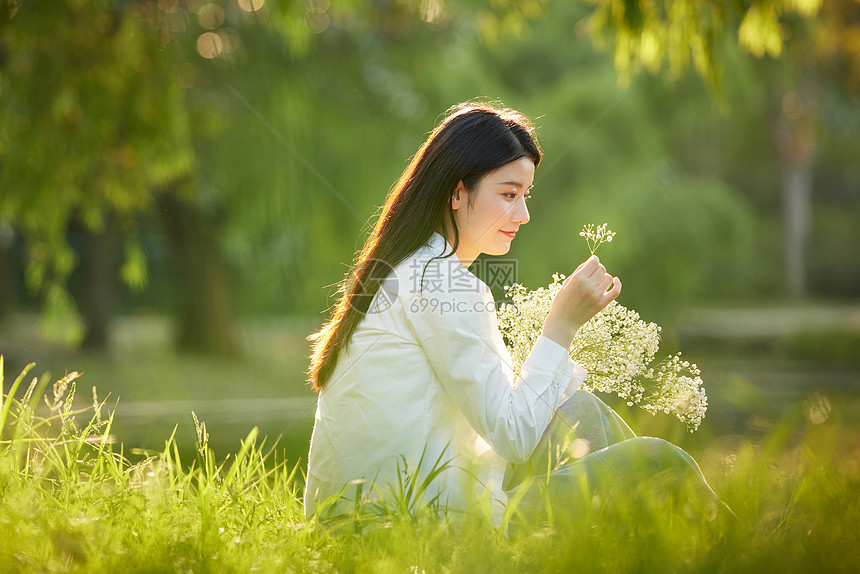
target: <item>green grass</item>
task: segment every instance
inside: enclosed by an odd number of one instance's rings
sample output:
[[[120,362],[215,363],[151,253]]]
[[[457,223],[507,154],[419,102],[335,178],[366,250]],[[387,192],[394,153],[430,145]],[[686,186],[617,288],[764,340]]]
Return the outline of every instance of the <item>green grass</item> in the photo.
[[[596,502],[575,514],[555,507],[553,523],[523,525],[514,518],[507,531],[495,531],[479,520],[459,522],[456,528],[423,505],[378,507],[362,510],[342,521],[324,525],[303,519],[301,467],[283,457],[252,430],[234,453],[219,459],[209,446],[206,423],[197,423],[197,449],[188,457],[181,455],[174,436],[165,437],[163,448],[153,451],[132,450],[111,441],[114,416],[103,403],[76,395],[76,373],[69,374],[49,390],[43,377],[29,385],[23,372],[0,403],[0,571],[5,572],[457,572],[735,572],[856,571],[860,564],[860,450],[836,416],[813,425],[799,405],[761,437],[716,440],[699,453],[704,473],[738,518],[722,515],[711,522],[654,504]],[[44,393],[50,405],[38,408]]]

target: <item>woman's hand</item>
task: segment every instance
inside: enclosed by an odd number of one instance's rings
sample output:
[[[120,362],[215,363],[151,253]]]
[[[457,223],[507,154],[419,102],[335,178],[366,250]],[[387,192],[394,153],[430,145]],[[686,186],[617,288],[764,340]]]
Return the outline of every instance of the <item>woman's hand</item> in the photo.
[[[559,293],[554,297],[550,311],[545,321],[542,334],[565,348],[569,347],[577,330],[618,296],[621,290],[621,283],[619,279],[606,273],[605,267],[600,263],[597,256],[593,255],[578,267],[573,274],[566,278]]]

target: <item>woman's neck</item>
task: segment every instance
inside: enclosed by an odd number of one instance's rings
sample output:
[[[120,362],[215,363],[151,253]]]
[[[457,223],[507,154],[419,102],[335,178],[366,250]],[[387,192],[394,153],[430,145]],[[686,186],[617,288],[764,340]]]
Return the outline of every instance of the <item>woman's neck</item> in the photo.
[[[461,241],[459,246],[455,253],[455,255],[462,266],[468,269],[472,264],[479,254],[471,254],[466,251]],[[445,236],[441,231],[437,230],[436,233],[442,237],[447,244],[449,248],[454,249],[453,242],[447,238]]]

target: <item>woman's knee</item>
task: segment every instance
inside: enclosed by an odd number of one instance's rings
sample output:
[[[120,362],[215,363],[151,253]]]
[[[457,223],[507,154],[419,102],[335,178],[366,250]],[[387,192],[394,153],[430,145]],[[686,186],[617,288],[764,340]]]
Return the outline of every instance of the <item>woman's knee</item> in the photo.
[[[634,437],[625,440],[615,446],[619,447],[623,445],[624,457],[631,461],[635,461],[643,466],[657,468],[684,468],[695,464],[690,455],[675,445],[663,439],[654,437]]]
[[[578,389],[559,409],[560,418],[571,428],[576,429],[576,433],[589,441],[596,450],[612,444],[636,436],[630,428],[615,411],[599,398],[589,391]]]
[[[576,408],[595,408],[599,410],[600,406],[605,406],[605,403],[591,392],[583,389],[578,389],[562,404],[561,408],[565,410],[567,406],[571,409]]]
[[[589,391],[579,389],[572,394],[558,409],[558,415],[571,426],[579,421],[585,422],[601,420],[603,415],[610,409],[605,403]]]

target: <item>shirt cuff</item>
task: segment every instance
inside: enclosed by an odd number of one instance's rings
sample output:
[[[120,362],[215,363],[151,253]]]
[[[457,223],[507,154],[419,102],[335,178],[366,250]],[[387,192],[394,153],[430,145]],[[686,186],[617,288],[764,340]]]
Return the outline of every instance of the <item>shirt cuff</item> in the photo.
[[[559,406],[572,396],[575,391],[579,389],[587,374],[586,370],[570,358],[569,351],[554,341],[540,334],[523,367],[523,373],[532,372],[537,369],[552,375],[552,383],[561,387],[558,403]]]
[[[574,370],[566,388],[562,394],[559,401],[559,406],[572,396],[575,391],[579,389],[588,373],[582,366],[574,362]]]
[[[558,387],[563,392],[573,377],[576,365],[569,356],[568,350],[541,334],[536,341],[531,351],[525,361],[522,368],[522,376],[524,377],[538,373],[547,375],[552,379],[551,384]]]

